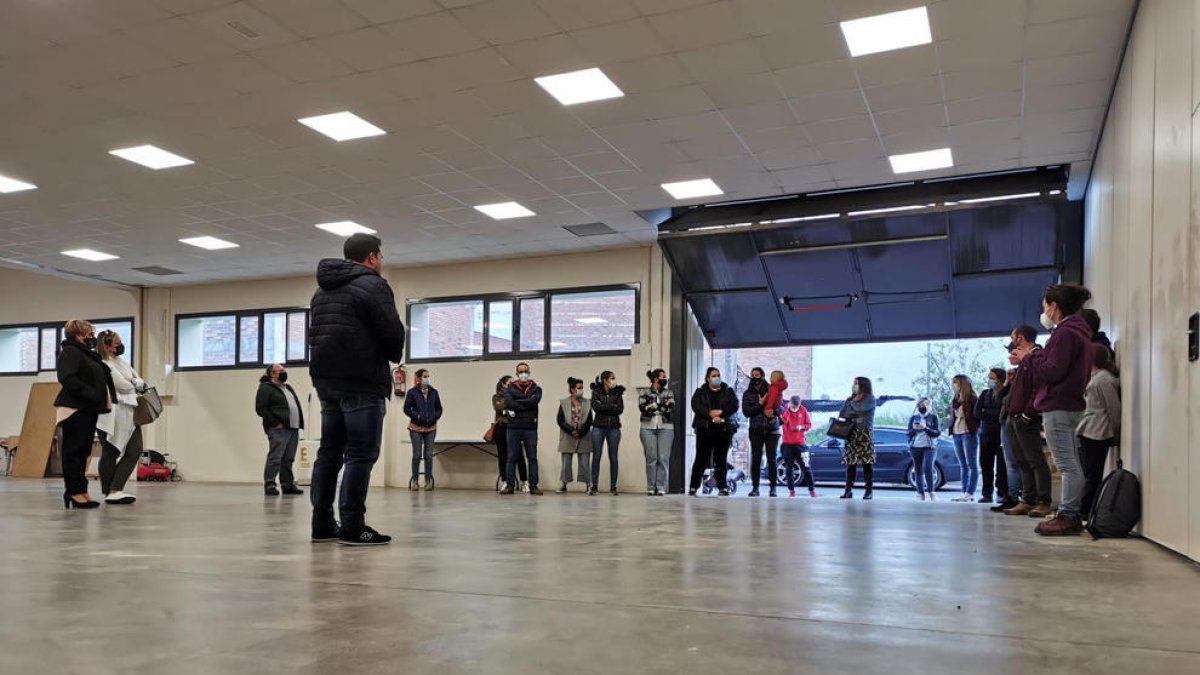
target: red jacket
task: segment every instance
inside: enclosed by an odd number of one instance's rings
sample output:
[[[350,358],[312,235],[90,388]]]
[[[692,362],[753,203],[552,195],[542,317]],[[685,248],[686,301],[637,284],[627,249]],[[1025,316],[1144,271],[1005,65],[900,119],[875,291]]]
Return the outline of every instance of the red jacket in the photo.
[[[782,443],[790,445],[806,445],[805,432],[812,428],[811,418],[807,409],[801,404],[798,410],[793,410],[790,405],[785,406],[781,416],[783,436]]]
[[[763,407],[764,410],[777,411],[783,404],[783,396],[788,386],[787,379],[782,379],[777,382],[770,383]]]

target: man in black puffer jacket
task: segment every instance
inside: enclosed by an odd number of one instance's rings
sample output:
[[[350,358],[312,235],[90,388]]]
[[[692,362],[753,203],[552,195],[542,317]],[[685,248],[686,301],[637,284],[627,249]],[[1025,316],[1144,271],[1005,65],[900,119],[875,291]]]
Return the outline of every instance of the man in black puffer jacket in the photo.
[[[371,234],[354,234],[344,244],[345,259],[325,259],[319,262],[317,277],[319,287],[312,300],[309,332],[310,372],[321,403],[322,439],[312,476],[311,497],[313,506],[312,537],[314,541],[336,541],[348,545],[381,545],[391,540],[365,525],[365,504],[372,467],[379,457],[386,398],[390,398],[393,389],[389,362],[401,362],[406,332],[397,312],[392,289],[380,275],[382,267],[381,239]],[[341,527],[335,522],[333,506],[337,490],[337,476],[344,466],[340,503]]]

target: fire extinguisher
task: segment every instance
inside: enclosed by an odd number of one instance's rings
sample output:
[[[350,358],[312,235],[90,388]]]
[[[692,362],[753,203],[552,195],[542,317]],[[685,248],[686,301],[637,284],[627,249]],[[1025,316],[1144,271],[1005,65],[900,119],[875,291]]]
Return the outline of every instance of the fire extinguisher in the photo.
[[[407,387],[406,383],[407,377],[406,371],[404,366],[400,365],[393,370],[394,394],[398,397],[404,397],[406,392]]]

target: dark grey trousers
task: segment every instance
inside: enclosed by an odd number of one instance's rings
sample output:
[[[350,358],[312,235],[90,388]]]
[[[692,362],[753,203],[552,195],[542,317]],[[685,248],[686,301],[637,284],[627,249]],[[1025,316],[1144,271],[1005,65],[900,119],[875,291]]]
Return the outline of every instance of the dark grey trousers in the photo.
[[[127,443],[123,452],[108,442],[106,434],[102,431],[97,432],[102,442],[102,452],[98,469],[102,492],[105,496],[111,492],[119,492],[123,490],[129,478],[138,465],[143,451],[142,433],[140,428],[136,428]]]
[[[270,486],[275,485],[277,475],[283,487],[293,487],[295,483],[292,467],[298,447],[299,429],[268,429],[267,434],[269,441],[269,450],[265,464],[264,481],[265,485]]]

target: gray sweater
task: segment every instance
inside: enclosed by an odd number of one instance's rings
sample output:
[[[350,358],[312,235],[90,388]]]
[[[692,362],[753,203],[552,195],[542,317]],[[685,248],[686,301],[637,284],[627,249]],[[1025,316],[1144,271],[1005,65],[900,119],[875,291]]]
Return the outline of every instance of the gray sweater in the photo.
[[[1086,408],[1077,429],[1077,435],[1093,440],[1120,439],[1121,406],[1119,380],[1107,370],[1101,370],[1092,374],[1085,391]]]

